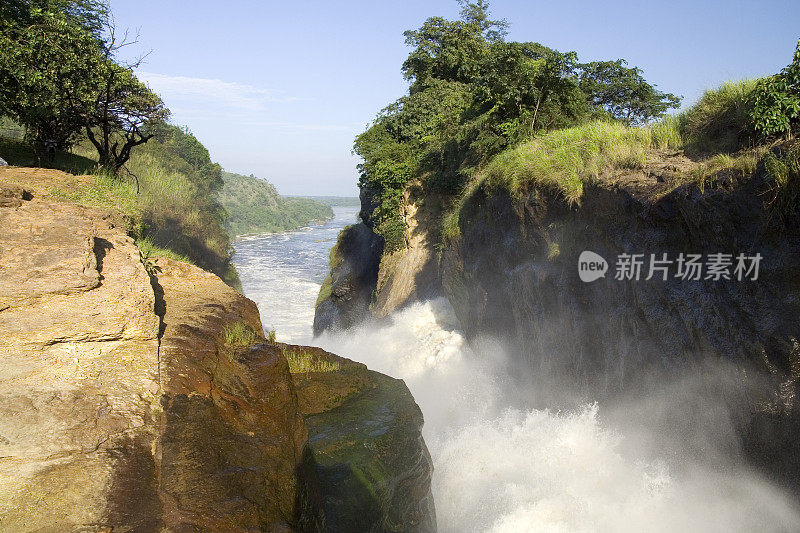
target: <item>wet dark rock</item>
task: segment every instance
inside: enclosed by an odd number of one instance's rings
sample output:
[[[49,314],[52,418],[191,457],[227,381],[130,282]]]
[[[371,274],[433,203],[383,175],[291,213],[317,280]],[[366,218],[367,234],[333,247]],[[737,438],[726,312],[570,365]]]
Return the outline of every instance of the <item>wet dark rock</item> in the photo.
[[[337,244],[332,255],[336,261],[331,266],[330,277],[326,282],[330,288],[330,293],[318,303],[315,314],[313,329],[316,336],[327,330],[346,329],[361,322],[367,316],[377,278],[381,252],[383,244],[382,239],[362,222],[348,227],[340,233]]]
[[[404,382],[367,369],[364,365],[330,354],[319,349],[302,347],[318,360],[339,364],[338,370],[294,374],[299,404],[309,431],[309,442],[317,464],[317,472],[323,497],[327,531],[336,532],[370,531],[391,532],[431,532],[436,530],[435,510],[431,489],[432,461],[421,435],[423,416]]]

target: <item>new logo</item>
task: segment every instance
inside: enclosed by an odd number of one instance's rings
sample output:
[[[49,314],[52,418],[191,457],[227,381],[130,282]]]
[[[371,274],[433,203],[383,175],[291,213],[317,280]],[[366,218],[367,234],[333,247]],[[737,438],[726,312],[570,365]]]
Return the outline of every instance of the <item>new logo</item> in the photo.
[[[584,251],[579,255],[578,268],[579,278],[584,282],[592,282],[604,276],[608,270],[608,263],[603,257],[591,251]]]

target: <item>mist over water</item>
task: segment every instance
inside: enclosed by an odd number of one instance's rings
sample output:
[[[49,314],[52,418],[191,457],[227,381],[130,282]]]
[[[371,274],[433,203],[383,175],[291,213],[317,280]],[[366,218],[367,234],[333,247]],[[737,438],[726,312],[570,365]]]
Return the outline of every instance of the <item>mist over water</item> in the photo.
[[[328,235],[340,221],[329,225],[282,236],[288,239],[262,238],[237,243],[236,263],[247,295],[258,303],[265,324],[278,328],[278,339],[317,345],[340,355],[366,363],[370,368],[405,380],[425,416],[424,436],[435,465],[433,488],[440,532],[492,531],[497,532],[749,532],[753,531],[788,532],[800,530],[800,513],[794,499],[744,466],[738,458],[730,408],[702,395],[708,383],[689,381],[668,384],[648,397],[627,398],[606,405],[588,402],[566,411],[531,408],[533,392],[520,385],[514,369],[496,343],[485,340],[468,347],[446,299],[413,305],[394,314],[390,321],[310,340],[316,290],[327,271],[327,251],[332,242],[320,240],[315,234]],[[296,301],[286,302],[294,287],[304,289]],[[325,260],[314,266],[308,258]]]

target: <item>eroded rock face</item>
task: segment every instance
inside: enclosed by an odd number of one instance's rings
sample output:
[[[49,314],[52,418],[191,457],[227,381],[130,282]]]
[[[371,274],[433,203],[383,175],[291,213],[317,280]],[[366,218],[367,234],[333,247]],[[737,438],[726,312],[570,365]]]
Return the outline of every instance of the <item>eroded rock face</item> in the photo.
[[[507,340],[510,348],[537,370],[547,365],[576,381],[607,391],[624,390],[640,378],[639,370],[655,367],[668,370],[689,369],[703,358],[721,358],[790,379],[796,339],[800,337],[800,238],[797,227],[782,224],[763,207],[763,184],[760,178],[741,179],[701,193],[696,186],[686,185],[665,193],[632,185],[587,187],[580,208],[572,208],[538,190],[519,203],[502,194],[476,198],[466,206],[462,236],[445,254],[444,277],[449,297],[467,335],[488,334]],[[667,282],[658,274],[646,281],[650,253],[675,259],[682,253],[710,254],[718,253],[762,255],[758,280],[676,280],[674,264]],[[583,283],[578,276],[578,257],[583,250],[595,251],[609,261],[609,273],[595,282]],[[615,280],[615,262],[620,253],[647,254],[640,280]]]
[[[161,372],[163,417],[161,437],[156,455],[160,473],[160,487],[165,505],[165,522],[172,530],[204,530],[231,531],[292,529],[302,531],[317,531],[322,525],[318,494],[306,429],[300,414],[287,362],[280,352],[269,348],[261,341],[250,347],[231,348],[224,346],[222,326],[242,322],[260,334],[262,328],[256,305],[224,284],[218,277],[187,264],[163,259],[158,261],[158,283],[163,290],[166,310],[161,351]],[[207,294],[215,294],[210,302]]]
[[[317,305],[313,327],[314,334],[318,335],[327,330],[346,329],[359,323],[369,316],[369,306],[377,280],[381,251],[383,246],[381,238],[362,222],[345,228],[340,234],[336,246],[336,254],[338,258],[338,264],[332,265],[329,282],[331,294]]]
[[[285,359],[259,344],[231,349],[224,340],[224,326],[240,322],[258,332],[262,331],[256,306],[213,275],[193,266],[169,260],[143,261],[138,249],[124,231],[115,213],[59,201],[47,195],[48,181],[78,179],[53,171],[7,169],[0,172],[0,400],[0,531],[258,531],[318,530],[322,527],[321,508],[305,429]]]
[[[155,297],[148,275],[132,240],[117,228],[113,213],[34,198],[22,188],[0,184],[4,206],[0,210],[0,413],[0,529],[8,531],[67,531],[115,524],[141,528],[157,525],[160,505],[156,492],[156,476],[151,448],[156,436],[156,410],[159,395],[158,346],[159,318],[154,314]]]
[[[424,418],[404,382],[367,369],[364,365],[334,355],[317,348],[303,347],[285,347],[290,350],[304,352],[315,360],[339,365],[337,370],[294,374],[299,403],[309,430],[309,442],[318,466],[317,471],[323,496],[327,530],[333,532],[374,531],[431,532],[436,530],[435,510],[431,489],[432,462],[421,433]]]
[[[800,420],[796,391],[800,367],[800,226],[795,222],[784,222],[765,204],[767,186],[762,172],[753,177],[723,176],[718,186],[702,191],[690,184],[672,190],[656,179],[586,187],[580,207],[571,207],[547,192],[535,191],[520,201],[498,192],[473,198],[462,213],[461,237],[446,250],[443,261],[444,285],[461,324],[470,337],[486,335],[502,340],[516,361],[538,379],[536,390],[550,389],[544,398],[561,398],[567,390],[597,399],[622,394],[644,394],[670,378],[706,376],[707,369],[724,365],[737,377],[704,392],[732,405],[737,420],[732,420],[749,456],[768,470],[771,477],[800,488],[800,465],[797,450]],[[640,280],[615,280],[615,262],[620,253],[643,254],[676,259],[681,254],[762,254],[758,280],[675,280],[675,264],[666,282],[657,274],[650,280],[645,266]],[[579,280],[577,259],[584,249],[596,252],[610,262],[607,277],[588,283]]]

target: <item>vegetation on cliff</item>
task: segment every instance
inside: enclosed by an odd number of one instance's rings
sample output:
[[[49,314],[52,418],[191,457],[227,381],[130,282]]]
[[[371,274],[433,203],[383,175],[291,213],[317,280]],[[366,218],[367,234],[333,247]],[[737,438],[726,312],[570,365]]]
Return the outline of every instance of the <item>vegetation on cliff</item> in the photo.
[[[123,62],[117,56],[119,50],[131,43],[126,32],[121,38],[116,29],[107,3],[101,0],[9,0],[0,5],[0,115],[7,115],[26,128],[26,135],[33,147],[38,163],[52,163],[56,150],[67,150],[85,137],[96,150],[99,164],[115,173],[129,160],[133,148],[146,142],[156,134],[149,126],[166,119],[170,114],[161,99],[132,73],[141,61]]]
[[[628,67],[624,60],[580,63],[574,52],[559,52],[537,43],[505,42],[506,22],[490,20],[487,1],[462,2],[461,21],[430,18],[419,30],[406,32],[406,42],[414,48],[403,65],[403,72],[410,83],[409,93],[380,112],[374,123],[355,140],[355,152],[362,157],[360,185],[375,205],[367,221],[383,239],[385,254],[404,247],[406,227],[400,208],[412,186],[421,185],[423,197],[440,196],[450,208],[441,220],[444,239],[459,234],[459,213],[465,201],[480,188],[504,188],[517,198],[536,185],[558,191],[570,205],[579,203],[585,184],[617,169],[643,170],[648,160],[663,152],[681,150],[694,159],[693,169],[684,176],[702,189],[728,168],[751,174],[773,144],[794,135],[800,126],[800,44],[791,64],[777,74],[763,79],[731,82],[706,92],[697,104],[679,115],[664,116],[665,112],[678,106],[680,99],[647,83],[639,69]],[[769,166],[773,176],[792,176],[792,151],[778,150]],[[795,190],[776,181],[775,191]]]
[[[245,176],[223,171],[223,186],[216,196],[227,213],[226,227],[231,235],[240,235],[260,233],[288,231],[333,217],[333,211],[329,205],[307,198],[283,197],[279,195],[274,186],[266,181],[252,176]]]
[[[374,228],[384,239],[387,252],[403,247],[405,226],[400,216],[400,205],[407,186],[417,179],[427,191],[456,196],[474,174],[485,167],[494,156],[529,139],[541,137],[552,131],[581,125],[593,120],[602,119],[632,125],[645,123],[679,104],[680,98],[659,91],[644,80],[639,69],[627,67],[624,60],[580,63],[575,52],[560,52],[535,42],[509,42],[504,40],[507,22],[490,20],[487,1],[462,2],[461,20],[451,21],[438,17],[430,18],[418,30],[406,32],[406,42],[414,48],[403,65],[403,73],[410,83],[409,93],[384,109],[370,127],[355,140],[355,152],[362,157],[360,186],[374,196],[377,206],[371,216]]]

